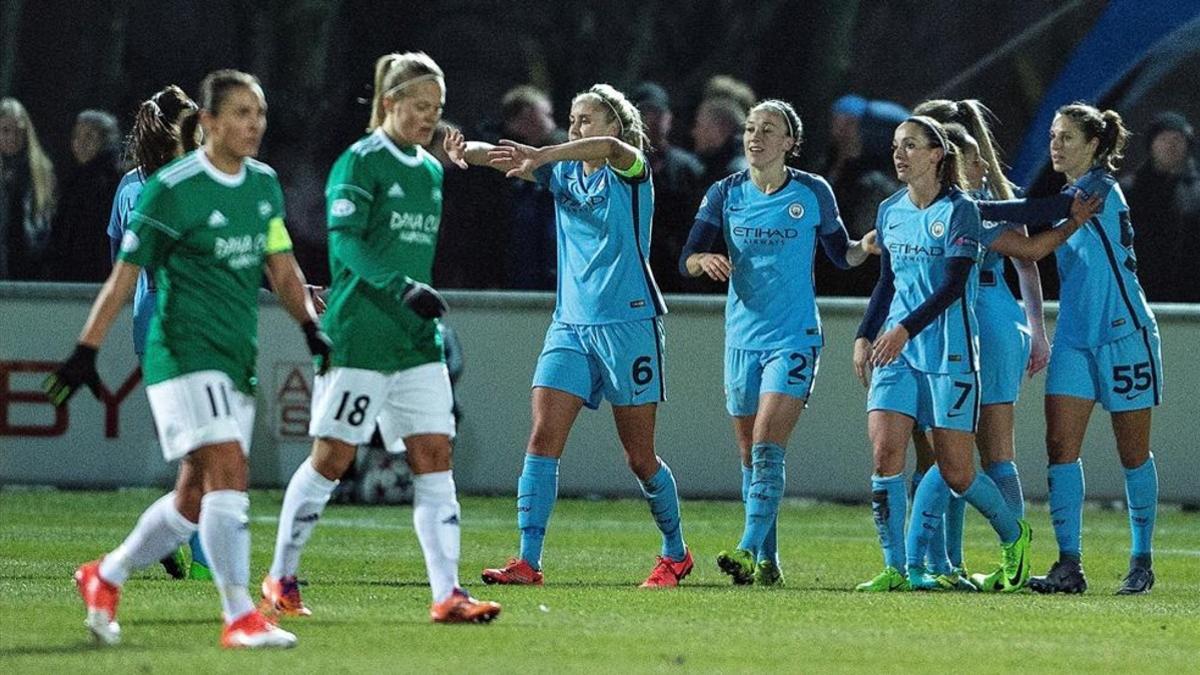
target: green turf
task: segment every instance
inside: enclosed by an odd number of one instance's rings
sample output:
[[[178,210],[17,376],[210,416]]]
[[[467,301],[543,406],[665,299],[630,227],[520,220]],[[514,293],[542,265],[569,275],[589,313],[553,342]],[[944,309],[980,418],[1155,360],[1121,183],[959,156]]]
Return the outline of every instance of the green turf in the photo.
[[[643,501],[562,501],[556,507],[545,556],[547,585],[543,588],[486,588],[477,580],[480,567],[502,564],[516,549],[512,499],[464,498],[462,576],[474,594],[503,603],[504,614],[489,626],[433,626],[427,621],[428,591],[408,508],[330,506],[303,559],[304,597],[316,615],[284,623],[299,636],[299,647],[288,652],[225,653],[216,646],[220,628],[216,591],[208,582],[170,581],[157,566],[132,577],[119,608],[125,641],[115,648],[94,648],[82,625],[83,612],[69,576],[76,565],[116,545],[156,494],[145,490],[98,493],[0,491],[0,672],[334,672],[767,671],[1066,670],[1195,672],[1200,637],[1200,519],[1168,508],[1159,517],[1156,566],[1160,584],[1146,597],[1111,596],[1127,564],[1126,515],[1090,507],[1086,514],[1085,563],[1093,589],[1084,597],[944,594],[857,595],[847,590],[883,568],[868,508],[786,502],[780,527],[785,588],[732,587],[713,561],[716,552],[737,542],[742,518],[740,503],[688,502],[683,505],[685,534],[696,555],[697,569],[679,590],[648,591],[635,588],[650,570],[659,542]],[[269,561],[280,492],[254,492],[252,584],[257,584]],[[992,536],[977,514],[968,514],[967,563],[975,569],[989,568],[999,560]],[[1035,570],[1042,573],[1053,558],[1053,540],[1045,508],[1033,508]]]

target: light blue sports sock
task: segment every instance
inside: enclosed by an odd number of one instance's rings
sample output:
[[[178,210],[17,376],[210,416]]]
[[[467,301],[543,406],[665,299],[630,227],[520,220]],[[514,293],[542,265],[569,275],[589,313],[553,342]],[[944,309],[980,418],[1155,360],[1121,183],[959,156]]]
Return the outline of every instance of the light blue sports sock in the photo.
[[[946,558],[952,568],[961,568],[963,564],[963,536],[965,513],[967,502],[961,497],[951,494],[947,506],[944,520],[943,541]]]
[[[1003,544],[1011,544],[1021,535],[1017,517],[1008,508],[1003,498],[995,484],[986,474],[976,473],[974,480],[965,492],[961,496],[984,516],[995,531]]]
[[[923,566],[927,551],[935,554],[934,545],[941,528],[946,506],[950,493],[937,466],[932,466],[917,486],[913,499],[911,518],[906,537],[907,563],[910,568]],[[941,557],[945,558],[943,542]],[[931,555],[936,561],[937,555]]]
[[[651,478],[642,483],[642,490],[648,502],[656,524],[662,534],[662,555],[674,561],[682,561],[687,553],[682,535],[679,503],[676,482],[668,465],[659,457],[659,469]]]
[[[192,561],[205,567],[209,567],[208,559],[205,555],[201,545],[198,531],[193,533],[189,540],[189,545],[191,553]]]
[[[909,485],[909,489],[908,493],[910,500],[914,497],[917,490],[925,475],[925,472],[920,470],[915,470],[911,477]]]
[[[906,571],[906,561],[904,527],[907,516],[907,488],[903,474],[885,477],[874,475],[871,479],[873,515],[884,556],[885,565],[896,568],[903,575]]]
[[[785,452],[782,447],[771,443],[755,443],[751,450],[752,462],[752,479],[745,510],[745,525],[739,548],[752,551],[760,550],[769,531],[775,523],[785,484]]]
[[[520,557],[536,569],[541,570],[541,558],[547,525],[557,497],[559,459],[526,454],[522,472],[518,482],[518,495],[517,499],[518,525],[520,532]]]
[[[1016,465],[1012,460],[991,463],[983,470],[996,484],[1011,512],[1019,518],[1024,518],[1025,510],[1022,487]]]
[[[1149,568],[1152,562],[1152,540],[1156,517],[1158,498],[1158,480],[1155,461],[1152,454],[1140,467],[1125,470],[1125,485],[1132,543],[1131,557],[1138,566]]]
[[[1083,503],[1085,488],[1081,459],[1063,464],[1051,464],[1048,469],[1049,505],[1053,528],[1059,549],[1060,559],[1079,561],[1081,554],[1081,535]]]

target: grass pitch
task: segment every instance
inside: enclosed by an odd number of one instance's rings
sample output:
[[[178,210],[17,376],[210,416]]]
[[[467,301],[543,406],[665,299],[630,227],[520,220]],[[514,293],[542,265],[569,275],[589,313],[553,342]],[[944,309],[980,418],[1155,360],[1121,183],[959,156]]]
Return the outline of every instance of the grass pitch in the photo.
[[[1128,532],[1125,513],[1089,508],[1085,515],[1085,563],[1092,589],[1084,596],[941,594],[856,595],[848,589],[883,568],[868,508],[786,502],[779,527],[786,588],[732,587],[712,562],[717,551],[736,543],[743,519],[740,503],[685,501],[684,529],[698,566],[678,590],[648,591],[636,588],[652,567],[659,539],[643,501],[560,501],[552,518],[545,556],[547,584],[544,588],[485,587],[477,578],[481,567],[501,564],[517,547],[512,498],[463,498],[462,580],[475,595],[503,603],[501,618],[487,626],[434,626],[428,622],[429,593],[408,507],[329,506],[306,552],[301,576],[309,581],[303,596],[316,615],[283,623],[300,637],[298,648],[284,652],[229,653],[218,649],[219,603],[211,582],[169,580],[158,566],[136,574],[126,586],[119,612],[124,642],[113,648],[94,647],[82,623],[83,611],[70,577],[75,566],[114,547],[158,493],[146,490],[95,493],[0,490],[0,672],[53,672],[340,672],[903,671],[1195,671],[1200,653],[1200,517],[1167,507],[1159,514],[1156,558],[1157,586],[1149,597],[1116,597],[1112,594],[1127,565]],[[256,587],[270,560],[280,492],[253,493],[251,586]],[[982,518],[968,510],[966,559],[976,569],[992,568],[998,560],[998,547]],[[1035,572],[1043,573],[1056,554],[1045,507],[1032,508],[1029,517],[1034,529]]]

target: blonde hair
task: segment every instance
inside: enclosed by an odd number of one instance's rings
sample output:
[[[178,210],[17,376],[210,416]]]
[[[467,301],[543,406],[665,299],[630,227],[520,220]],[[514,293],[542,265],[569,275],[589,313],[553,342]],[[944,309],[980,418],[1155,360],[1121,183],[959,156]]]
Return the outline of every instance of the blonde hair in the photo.
[[[702,99],[724,98],[735,102],[744,115],[754,106],[757,99],[754,91],[748,84],[729,75],[714,75],[707,81],[703,91]]]
[[[645,127],[639,109],[621,92],[608,84],[600,83],[575,96],[573,103],[585,97],[591,97],[600,100],[600,107],[605,109],[610,115],[611,120],[617,123],[619,128],[618,137],[623,141],[643,151],[649,149],[649,141],[645,131]]]
[[[962,125],[975,141],[978,147],[980,156],[988,167],[987,174],[988,186],[995,197],[999,199],[1011,199],[1015,196],[1011,183],[1005,175],[990,124],[996,117],[980,100],[972,99],[957,101],[942,99],[935,99],[920,104],[914,110],[914,114],[927,116],[944,123],[957,123]]]
[[[372,132],[383,123],[385,116],[383,104],[385,98],[397,99],[405,95],[404,87],[426,80],[444,80],[444,73],[432,58],[423,52],[390,53],[381,57],[376,61],[371,116],[367,131]]]
[[[24,133],[34,198],[33,203],[34,217],[41,219],[48,218],[54,209],[56,198],[56,184],[53,164],[41,146],[35,129],[26,109],[17,99],[7,97],[0,100],[0,117],[11,117],[15,119],[18,126]]]

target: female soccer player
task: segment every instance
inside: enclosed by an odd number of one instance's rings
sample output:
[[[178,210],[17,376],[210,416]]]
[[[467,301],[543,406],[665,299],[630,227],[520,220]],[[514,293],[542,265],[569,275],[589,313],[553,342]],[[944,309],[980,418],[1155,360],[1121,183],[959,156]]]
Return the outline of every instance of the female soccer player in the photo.
[[[893,158],[898,178],[907,187],[880,204],[876,227],[883,256],[881,276],[856,339],[855,355],[869,350],[873,371],[868,400],[868,425],[874,451],[873,508],[887,567],[873,579],[858,586],[859,591],[890,591],[910,588],[905,575],[904,530],[907,502],[902,472],[906,447],[914,422],[932,427],[934,453],[946,483],[986,516],[1001,540],[1004,562],[999,572],[1006,590],[1018,590],[1028,579],[1029,526],[1010,512],[991,478],[975,474],[971,454],[977,420],[979,391],[977,327],[974,312],[982,231],[978,209],[961,190],[960,159],[939,122],[924,116],[912,116],[895,130]],[[874,339],[884,325],[887,331]]]
[[[484,582],[506,584],[542,584],[541,556],[546,529],[557,495],[558,465],[571,427],[583,405],[596,410],[602,398],[608,398],[629,466],[639,480],[663,539],[662,552],[643,587],[674,587],[691,572],[694,561],[683,540],[675,479],[667,465],[654,452],[654,429],[657,404],[665,399],[661,316],[667,311],[647,263],[653,202],[652,178],[644,155],[646,143],[639,111],[623,94],[607,84],[598,84],[575,97],[570,112],[569,142],[537,148],[506,141],[497,146],[480,143],[467,144],[457,131],[447,137],[447,151],[459,166],[489,163],[511,175],[546,184],[555,197],[558,238],[558,280],[556,308],[533,379],[532,406],[533,425],[518,486],[519,555],[501,567],[483,570]]]
[[[1095,211],[1090,211],[1075,219],[1069,227],[1028,237],[1023,228],[988,220],[983,220],[981,243],[985,250],[980,275],[980,287],[975,306],[979,326],[980,358],[980,406],[979,429],[976,439],[985,473],[998,485],[1008,507],[1018,517],[1024,517],[1024,506],[1013,453],[1013,403],[1018,395],[1023,374],[1036,372],[1044,367],[1049,350],[1042,321],[1040,281],[1035,262],[1053,250]],[[950,495],[935,466],[926,476],[933,484],[929,490],[918,490],[907,535],[908,578],[914,589],[949,589],[974,590],[962,566],[962,532],[964,500]],[[964,110],[963,119],[972,120],[971,127],[986,140],[982,143],[962,125],[954,121],[943,125],[949,139],[960,150],[967,187],[976,196],[991,197],[991,185],[1001,185],[996,195],[1011,198],[1011,190],[999,167],[980,103],[972,101],[956,102],[930,102],[917,108],[943,112],[942,104]],[[1003,255],[1010,255],[1016,263],[1026,301],[1024,315],[1003,279]],[[943,523],[928,499],[949,503]],[[979,202],[981,211],[991,211],[990,202]],[[928,553],[932,575],[922,567]],[[985,162],[981,153],[992,159]]]
[[[269,612],[305,616],[312,614],[302,601],[296,579],[300,555],[338,481],[355,458],[357,444],[368,443],[377,423],[389,452],[405,454],[413,475],[414,497],[413,523],[424,555],[432,593],[431,620],[442,623],[492,621],[501,611],[499,604],[475,600],[459,586],[460,514],[451,467],[451,441],[455,432],[451,388],[437,318],[446,313],[446,304],[429,284],[442,209],[442,165],[421,146],[429,142],[441,117],[445,96],[444,72],[428,55],[420,53],[387,54],[377,61],[369,134],[348,148],[334,164],[326,189],[332,283],[323,324],[335,346],[332,368],[315,379],[310,433],[315,439],[310,457],[297,469],[289,483],[282,506],[273,563],[262,584],[263,606]]]
[[[751,108],[743,132],[743,151],[749,167],[713,184],[704,198],[680,260],[681,274],[729,282],[726,310],[725,393],[741,455],[743,500],[746,506],[744,531],[737,548],[718,554],[718,566],[737,584],[779,585],[783,582],[777,554],[776,522],[785,484],[785,447],[813,388],[823,336],[814,294],[812,265],[818,238],[831,262],[843,269],[862,263],[868,255],[859,242],[850,243],[831,189],[821,177],[787,167],[786,159],[800,155],[802,123],[790,103],[767,99]],[[728,243],[729,255],[711,252],[720,237]]]
[[[1113,173],[1121,157],[1129,135],[1118,113],[1077,102],[1059,109],[1050,129],[1050,158],[1054,170],[1063,174],[1070,184],[1066,191],[1082,190],[1107,197],[1103,211],[1056,256],[1061,283],[1059,316],[1047,377],[1045,406],[1049,468],[1049,501],[1060,556],[1047,575],[1030,580],[1030,587],[1040,593],[1080,593],[1088,588],[1080,557],[1084,484],[1080,453],[1089,417],[1097,401],[1110,413],[1120,461],[1124,467],[1132,545],[1130,570],[1116,592],[1123,595],[1149,593],[1155,580],[1152,564],[1152,540],[1158,500],[1158,481],[1154,457],[1150,449],[1151,413],[1162,397],[1162,367],[1157,323],[1138,281],[1133,229],[1128,206]]]
[[[118,261],[123,236],[129,225],[134,208],[148,178],[160,168],[183,153],[196,149],[194,112],[198,106],[177,85],[169,85],[140,105],[129,138],[128,154],[137,165],[122,177],[115,194],[107,234],[109,238],[113,265]],[[133,304],[133,345],[139,364],[144,356],[147,332],[156,306],[156,291],[152,269],[144,267],[138,276]],[[211,573],[201,548],[198,533],[194,533],[188,543],[191,561],[188,568],[183,548],[163,558],[161,563],[170,575],[177,578],[211,579]],[[184,133],[181,126],[185,119],[189,120],[188,133]]]
[[[119,548],[77,570],[75,579],[88,611],[86,623],[98,641],[112,645],[121,637],[115,614],[121,587],[131,572],[158,561],[198,531],[221,597],[225,623],[220,645],[229,648],[292,647],[296,636],[275,626],[257,611],[249,595],[248,469],[246,460],[253,423],[259,287],[264,268],[289,314],[301,324],[310,350],[319,362],[329,358],[329,341],[320,333],[285,226],[282,191],[273,169],[250,158],[257,153],[266,125],[266,102],[257,78],[234,70],[210,72],[201,85],[199,120],[206,136],[204,146],[163,168],[149,179],[123,237],[119,261],[97,297],[73,355],[44,383],[52,404],[61,405],[84,383],[95,392],[100,383],[95,364],[98,347],[135,286],[141,267],[154,268],[159,306],[150,325],[143,366],[149,400],[166,460],[182,459],[175,489],[147,509]]]

